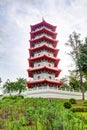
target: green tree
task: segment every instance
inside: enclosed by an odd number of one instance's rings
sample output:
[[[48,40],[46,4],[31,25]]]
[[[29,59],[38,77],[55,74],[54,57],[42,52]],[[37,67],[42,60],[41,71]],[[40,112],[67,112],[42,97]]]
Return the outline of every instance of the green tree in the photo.
[[[82,72],[87,74],[87,38],[86,36],[84,44],[81,44],[80,48],[80,52],[78,60],[78,65],[80,68]]]
[[[13,82],[12,83],[9,79],[4,83],[3,87],[4,89],[4,93],[10,93],[10,96],[12,92],[17,92],[18,91],[20,95],[21,93],[21,92],[26,90],[26,79],[22,78],[17,78],[17,81]]]
[[[69,35],[69,39],[67,43],[64,45],[68,45],[66,46],[70,47],[71,50],[70,51],[68,54],[71,56],[74,62],[76,70],[79,74],[80,82],[82,90],[82,98],[84,101],[84,92],[83,79],[83,74],[80,64],[82,62],[78,62],[79,60],[81,50],[81,46],[83,43],[81,39],[80,41],[80,34],[78,34],[75,32],[73,32],[73,33]]]
[[[69,85],[71,89],[79,91],[80,89],[81,91],[81,86],[79,78],[79,75],[76,70],[72,70],[74,71],[70,71],[69,81]]]
[[[81,79],[82,85],[84,86],[86,83],[87,82],[83,83],[84,76],[85,78],[87,75],[87,38],[86,36],[84,43],[80,45],[80,52],[79,57],[77,62],[80,69],[80,75],[81,75],[83,79]],[[84,94],[85,88],[86,87],[82,87],[83,95],[83,100],[84,98]]]
[[[10,93],[10,96],[11,94],[14,90],[15,86],[15,82],[11,82],[8,78],[7,80],[4,84],[3,86],[4,90],[4,93]]]
[[[63,83],[61,87],[58,89],[66,90],[64,89],[69,90],[70,90],[68,79],[68,76],[61,78],[61,80]]]
[[[70,76],[69,84],[71,88],[71,89],[75,90],[79,90],[77,91],[81,90],[81,86],[79,80],[74,77]]]
[[[17,82],[15,82],[15,90],[19,92],[20,95],[21,93],[21,92],[26,90],[26,79],[22,78],[17,78]]]

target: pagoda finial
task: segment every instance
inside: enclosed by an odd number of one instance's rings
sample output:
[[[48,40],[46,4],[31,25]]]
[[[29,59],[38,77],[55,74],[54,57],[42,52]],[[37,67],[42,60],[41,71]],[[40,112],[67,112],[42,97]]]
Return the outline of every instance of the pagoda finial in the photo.
[[[42,17],[42,21],[44,21],[44,17]]]

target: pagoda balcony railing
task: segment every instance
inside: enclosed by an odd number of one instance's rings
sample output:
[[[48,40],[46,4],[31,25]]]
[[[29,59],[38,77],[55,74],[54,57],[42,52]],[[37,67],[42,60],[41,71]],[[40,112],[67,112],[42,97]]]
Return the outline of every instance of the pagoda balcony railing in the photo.
[[[39,66],[29,67],[29,69],[34,69],[43,68],[45,66],[50,69],[51,68],[55,70],[59,69],[58,68],[51,65],[52,66],[41,64],[43,65]],[[58,81],[58,79],[55,80]]]
[[[54,77],[53,79],[47,78],[41,78],[43,79],[39,79],[39,81],[47,80],[50,81],[54,82],[58,82],[60,80],[56,80]],[[29,81],[31,82],[38,82],[38,77],[37,79],[33,79]]]
[[[29,90],[35,90],[48,89],[53,89],[58,90],[60,88],[56,87],[44,86],[40,87],[29,88]]]
[[[53,58],[54,59],[55,58],[54,55],[50,55],[49,53],[44,53],[46,54],[41,54],[34,57],[32,56],[29,58],[34,58],[41,57],[45,55]]]
[[[38,44],[34,47],[31,48],[37,49],[35,48],[42,47],[44,45],[45,45],[52,48],[53,50],[54,48],[51,44],[42,42],[39,43],[41,44]]]
[[[41,26],[40,28],[34,29],[36,30],[32,32],[35,32],[39,30],[45,29],[49,31],[53,32],[52,29],[48,28],[45,26]]]
[[[40,87],[36,87],[27,89],[30,91],[38,90],[36,91],[41,90],[53,90],[57,91],[58,89],[58,92],[63,92],[67,93],[67,91],[69,95],[69,91],[72,95],[72,93],[81,94],[81,90],[77,90],[64,88],[60,87],[62,88],[54,87],[47,86],[44,86]],[[87,96],[87,91],[85,93]]]
[[[44,33],[44,34],[39,35],[35,36],[36,37],[32,39],[37,39],[43,36],[45,36],[49,38],[53,39],[51,36]]]
[[[36,48],[40,46],[46,45],[46,46],[54,48],[52,44],[44,42],[39,42],[41,43],[36,44],[34,48]]]

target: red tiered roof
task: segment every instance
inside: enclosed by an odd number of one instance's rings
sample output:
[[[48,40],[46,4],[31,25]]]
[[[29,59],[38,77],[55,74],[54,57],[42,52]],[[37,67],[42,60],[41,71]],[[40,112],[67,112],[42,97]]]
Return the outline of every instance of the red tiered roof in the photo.
[[[33,25],[31,25],[31,31],[35,31],[35,29],[41,27],[41,26],[45,26],[49,28],[53,31],[55,31],[57,26],[54,26],[48,23],[44,20],[43,21],[37,24]]]
[[[29,67],[31,67],[26,71],[28,71],[28,75],[29,77],[33,77],[33,74],[38,74],[46,72],[49,73],[50,76],[52,72],[53,74],[54,72],[55,77],[58,77],[61,71],[61,70],[57,68],[58,64],[60,60],[57,56],[59,49],[56,49],[56,48],[58,41],[56,39],[57,34],[56,31],[56,26],[54,26],[48,23],[44,20],[43,21],[37,24],[33,25],[31,25],[31,29],[30,36],[31,39],[29,40],[30,44],[29,55],[30,53],[30,58],[28,59],[29,63]],[[51,79],[43,79],[41,80],[37,78],[39,77],[35,78],[38,80],[32,80],[34,81],[27,82],[28,87],[31,88],[34,86],[32,85],[40,86],[38,85],[46,83],[48,86],[52,86],[61,87],[59,86],[63,83],[60,81],[61,82],[54,80],[53,81],[51,77],[48,77]],[[45,50],[50,52],[55,55],[53,55],[53,56],[49,54],[40,54],[41,50],[42,51]],[[39,63],[43,61],[44,59],[48,64],[47,66],[43,66],[41,67]],[[36,67],[34,66],[37,61],[38,67]],[[37,52],[38,56],[34,55],[35,52]],[[50,67],[52,66],[49,64],[53,64],[54,67]]]
[[[56,38],[57,33],[47,29],[47,28],[44,27],[42,28],[41,29],[34,32],[30,32],[31,36],[30,34],[31,38],[31,39],[35,37],[35,35],[42,34],[43,33],[47,33],[51,35],[53,39],[57,39]]]
[[[54,84],[58,85],[59,88],[61,84],[62,86],[63,82],[59,81],[52,80],[44,79],[42,80],[41,80],[30,82],[28,80],[27,84],[30,89],[31,87],[31,85],[44,83],[53,84],[54,86]]]
[[[29,48],[30,56],[30,57],[33,56],[34,52],[36,51],[45,49],[53,52],[54,53],[54,57],[56,57],[58,53],[59,49],[54,48],[49,46],[45,44],[42,45],[38,47],[33,48]]]
[[[33,77],[33,72],[44,71],[44,70],[48,71],[53,72],[55,73],[55,77],[58,77],[59,73],[60,75],[61,70],[57,68],[53,68],[45,66],[37,68],[30,68],[27,70],[28,72],[29,77]]]
[[[50,38],[46,36],[42,36],[40,37],[39,37],[35,39],[29,40],[30,44],[30,47],[34,47],[34,45],[36,42],[40,42],[46,40],[47,40],[47,41],[52,43],[55,48],[58,42],[58,40],[55,40]]]
[[[58,63],[59,63],[60,59],[46,55],[42,55],[37,57],[32,57],[28,59],[29,61],[29,66],[32,67],[33,67],[33,62],[40,60],[47,59],[45,60],[49,59],[47,60],[52,61],[54,62],[54,67],[57,67]]]

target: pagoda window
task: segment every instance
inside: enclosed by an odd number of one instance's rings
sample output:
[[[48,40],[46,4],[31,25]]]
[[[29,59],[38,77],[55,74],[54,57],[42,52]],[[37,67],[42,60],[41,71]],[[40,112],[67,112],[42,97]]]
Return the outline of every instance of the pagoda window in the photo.
[[[51,70],[50,72],[49,70],[49,74],[52,74]]]
[[[48,83],[44,83],[44,86],[48,85],[46,84]]]
[[[38,84],[39,88],[41,85],[42,84]]]
[[[40,79],[40,76],[38,76],[38,79]]]
[[[40,65],[41,64],[38,64],[38,68]]]
[[[49,79],[51,79],[51,76],[49,76]]]
[[[43,70],[43,73],[45,73],[45,70]]]
[[[40,71],[38,71],[38,74],[40,74]]]
[[[50,63],[49,66],[50,67],[51,67]]]

